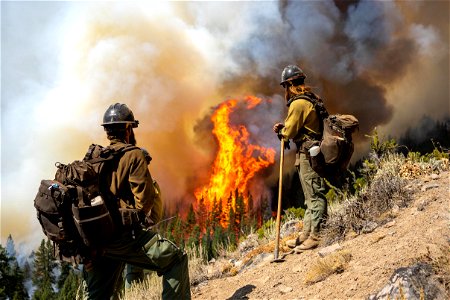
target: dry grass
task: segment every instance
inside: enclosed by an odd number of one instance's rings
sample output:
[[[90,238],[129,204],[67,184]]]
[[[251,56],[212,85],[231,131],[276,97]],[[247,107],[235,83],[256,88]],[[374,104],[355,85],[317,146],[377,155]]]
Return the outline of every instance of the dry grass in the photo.
[[[157,300],[161,299],[162,291],[162,284],[161,277],[156,276],[156,273],[152,272],[145,278],[143,282],[139,283],[133,283],[130,289],[125,290],[125,295],[120,299],[122,300]]]
[[[207,274],[207,266],[204,262],[203,259],[199,253],[203,253],[202,252],[201,246],[199,246],[199,250],[197,251],[194,249],[189,249],[191,248],[186,249],[187,251],[188,256],[189,260],[189,274],[191,285],[196,285],[208,279]]]
[[[305,284],[309,285],[316,283],[325,279],[331,275],[335,273],[341,273],[347,268],[348,264],[351,259],[351,254],[347,251],[343,250],[331,254],[323,258],[320,258],[316,260],[307,272],[304,279]]]
[[[330,207],[329,215],[324,233],[324,240],[325,244],[330,244],[344,239],[347,234],[351,232],[358,234],[366,232],[368,224],[377,224],[385,222],[390,216],[390,211],[394,206],[403,207],[407,205],[412,198],[410,193],[406,190],[407,182],[405,178],[400,177],[400,170],[406,159],[402,155],[394,154],[389,154],[380,161],[380,167],[375,174],[369,183],[360,193]]]

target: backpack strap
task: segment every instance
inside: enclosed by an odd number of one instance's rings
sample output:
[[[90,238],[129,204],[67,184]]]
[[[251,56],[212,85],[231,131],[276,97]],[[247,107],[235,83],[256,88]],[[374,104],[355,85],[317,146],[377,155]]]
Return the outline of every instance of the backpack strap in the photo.
[[[293,101],[295,101],[301,99],[305,100],[313,104],[315,112],[316,112],[319,119],[320,129],[321,135],[322,135],[324,127],[323,123],[325,119],[329,116],[329,114],[325,107],[322,99],[315,94],[310,92],[306,92],[304,93],[293,97],[288,101],[287,106],[289,107]],[[304,134],[309,138],[312,140],[316,140],[321,137],[313,137],[309,136],[309,132],[305,132]]]
[[[114,149],[110,147],[106,147],[101,149],[99,156],[94,158],[86,159],[85,160],[93,164],[97,163],[111,160],[120,156],[124,154],[125,152],[136,149],[140,149],[139,147],[132,145],[127,145],[118,149]],[[90,147],[87,154],[86,154],[85,158],[90,156],[92,153],[91,147]],[[91,151],[91,153],[88,152]]]
[[[294,101],[299,99],[303,99],[308,101],[313,104],[314,108],[318,115],[321,120],[323,120],[329,116],[329,114],[324,104],[322,99],[315,94],[310,92],[306,92],[306,93],[294,96],[288,101],[287,106],[288,106]]]

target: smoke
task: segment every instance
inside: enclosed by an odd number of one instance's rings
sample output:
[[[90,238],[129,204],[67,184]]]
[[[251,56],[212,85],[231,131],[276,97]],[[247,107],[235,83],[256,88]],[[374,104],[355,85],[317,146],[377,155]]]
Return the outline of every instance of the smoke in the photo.
[[[141,124],[135,133],[139,145],[148,149],[153,158],[150,168],[153,177],[159,181],[170,209],[188,207],[196,180],[205,176],[214,157],[215,145],[211,135],[208,120],[212,108],[225,100],[253,94],[267,100],[252,112],[236,114],[233,121],[247,126],[252,135],[252,142],[278,149],[278,141],[271,131],[273,123],[283,120],[286,111],[279,82],[282,69],[288,64],[297,63],[308,75],[307,82],[324,100],[330,112],[354,114],[360,121],[361,129],[356,138],[359,156],[367,145],[363,136],[377,126],[383,131],[397,135],[425,114],[439,119],[448,114],[449,83],[449,34],[448,29],[449,3],[444,1],[387,2],[365,1],[283,1],[269,2],[129,2],[87,3],[65,2],[2,2],[2,239],[10,232],[25,239],[32,239],[27,233],[38,228],[31,203],[41,178],[53,178],[55,161],[67,162],[81,158],[90,143],[107,144],[100,122],[105,109],[114,102],[127,103]]]

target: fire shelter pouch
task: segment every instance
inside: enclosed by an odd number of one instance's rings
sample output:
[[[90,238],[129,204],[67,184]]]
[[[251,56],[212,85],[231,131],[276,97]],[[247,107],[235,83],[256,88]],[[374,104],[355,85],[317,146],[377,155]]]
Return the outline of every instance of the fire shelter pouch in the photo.
[[[183,251],[172,242],[164,238],[160,234],[155,234],[143,247],[143,249],[151,261],[161,269],[158,270],[158,274],[165,271],[166,269],[171,267],[175,263],[179,261],[184,255]]]

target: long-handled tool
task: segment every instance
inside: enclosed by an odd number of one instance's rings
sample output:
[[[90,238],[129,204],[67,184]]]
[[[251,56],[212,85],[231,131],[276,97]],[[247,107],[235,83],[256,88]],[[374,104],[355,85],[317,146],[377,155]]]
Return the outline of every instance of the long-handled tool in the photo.
[[[278,256],[279,252],[280,232],[280,225],[282,201],[282,179],[283,175],[284,153],[284,140],[285,139],[281,138],[280,159],[280,167],[279,180],[278,201],[277,215],[276,222],[276,238],[275,245],[274,258],[271,262],[283,262],[286,260],[283,258],[279,258]]]

